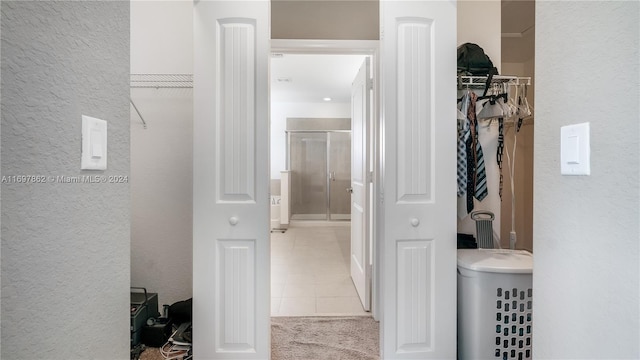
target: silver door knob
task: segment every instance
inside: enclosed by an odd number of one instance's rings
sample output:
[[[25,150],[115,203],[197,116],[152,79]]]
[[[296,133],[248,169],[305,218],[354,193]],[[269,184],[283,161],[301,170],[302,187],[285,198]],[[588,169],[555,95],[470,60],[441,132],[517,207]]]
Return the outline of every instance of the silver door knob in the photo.
[[[353,193],[353,188],[351,187],[347,188],[346,187],[346,192],[351,193]]]

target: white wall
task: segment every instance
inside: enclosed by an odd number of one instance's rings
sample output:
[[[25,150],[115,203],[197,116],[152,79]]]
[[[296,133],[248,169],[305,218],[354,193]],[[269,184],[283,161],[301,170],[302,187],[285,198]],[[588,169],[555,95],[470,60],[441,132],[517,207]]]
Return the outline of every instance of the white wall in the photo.
[[[536,3],[536,110],[534,172],[534,287],[533,356],[538,359],[640,359],[640,228],[640,124],[638,120],[640,92],[640,2],[577,2],[541,1]],[[591,176],[560,176],[560,126],[589,121],[591,128]]]
[[[271,103],[271,179],[280,179],[280,170],[286,170],[286,153],[287,139],[285,131],[287,118],[351,118],[351,112],[350,103]]]
[[[271,0],[271,9],[272,26],[271,33],[272,39],[304,39],[379,40],[379,1],[345,0],[336,1],[332,0]]]
[[[490,58],[501,74],[501,0],[462,0],[457,2],[457,29],[458,45],[469,42],[474,43],[480,46]]]
[[[169,304],[192,297],[192,231],[193,95],[191,89],[135,89],[131,90],[131,97],[149,126],[144,130],[140,118],[131,106],[131,180],[132,198],[131,235],[131,284],[159,294],[159,304]],[[178,73],[189,74],[193,73],[193,2],[187,0],[175,1],[131,1],[131,72],[135,74],[145,73],[166,74]]]
[[[47,183],[2,183],[2,234],[1,252],[2,271],[1,333],[2,359],[127,359],[129,354],[130,215],[130,192],[128,183],[63,183],[52,177],[101,176],[129,177],[129,3],[104,1],[88,2],[3,1],[1,5],[2,17],[2,139],[2,175],[33,175],[46,177]],[[81,118],[83,114],[107,120],[108,126],[108,166],[106,171],[80,171],[81,145]]]
[[[132,0],[131,5],[131,73],[137,74],[142,73],[156,74],[179,73],[193,74],[193,0]]]

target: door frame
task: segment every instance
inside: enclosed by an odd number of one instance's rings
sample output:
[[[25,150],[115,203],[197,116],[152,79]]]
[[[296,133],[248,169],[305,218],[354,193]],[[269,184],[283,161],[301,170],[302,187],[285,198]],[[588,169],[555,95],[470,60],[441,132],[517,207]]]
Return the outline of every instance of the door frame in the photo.
[[[373,163],[372,170],[373,174],[371,187],[373,195],[369,199],[372,213],[368,214],[366,226],[370,228],[370,237],[373,263],[372,270],[372,290],[371,313],[376,321],[382,319],[382,297],[380,291],[382,278],[380,274],[380,249],[382,245],[379,239],[378,223],[380,212],[378,200],[381,189],[380,185],[381,163],[381,139],[380,78],[380,61],[379,40],[329,40],[287,39],[271,39],[271,53],[296,54],[343,55],[366,55],[370,57],[373,80],[373,88],[371,122],[370,136],[372,149],[371,150],[372,159],[365,159],[369,164]]]

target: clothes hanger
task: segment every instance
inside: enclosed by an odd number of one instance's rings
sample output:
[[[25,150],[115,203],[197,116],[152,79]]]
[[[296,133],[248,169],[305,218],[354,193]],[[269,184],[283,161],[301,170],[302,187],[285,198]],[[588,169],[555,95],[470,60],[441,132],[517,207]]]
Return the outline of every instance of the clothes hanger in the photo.
[[[525,117],[529,116],[531,115],[531,111],[527,98],[527,85],[525,84],[521,84],[519,85],[523,87],[523,90],[520,95],[518,99],[518,112],[520,116]]]
[[[489,100],[483,104],[481,109],[477,116],[478,119],[490,119],[509,116],[511,112],[511,109],[505,105],[509,99],[508,94],[504,88],[504,85],[495,82],[491,87],[490,95],[480,97],[479,100]]]

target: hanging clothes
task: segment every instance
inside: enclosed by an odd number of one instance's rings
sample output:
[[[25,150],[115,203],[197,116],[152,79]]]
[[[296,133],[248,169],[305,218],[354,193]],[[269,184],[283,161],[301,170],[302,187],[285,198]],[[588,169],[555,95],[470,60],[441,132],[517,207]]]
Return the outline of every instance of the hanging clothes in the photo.
[[[501,116],[498,120],[498,141],[497,152],[496,156],[499,169],[499,196],[502,201],[503,185],[503,174],[502,159],[504,151],[504,120]]]
[[[457,187],[458,189],[457,194],[459,198],[466,194],[467,188],[467,141],[470,137],[470,127],[467,113],[470,101],[469,93],[467,91],[462,98],[460,109],[458,109],[458,125],[457,158]]]
[[[469,122],[470,131],[470,135],[466,142],[467,170],[467,182],[466,203],[467,213],[473,212],[474,205],[473,198],[475,186],[475,155],[476,157],[475,146],[477,139],[476,134],[477,128],[472,120],[475,119],[475,105],[477,97],[474,93],[470,93],[470,102],[467,114],[467,118]]]
[[[473,96],[472,95],[471,106],[469,107],[473,107],[473,112],[469,112],[470,120],[470,125],[472,129],[472,134],[475,152],[474,155],[475,164],[474,183],[474,197],[480,201],[482,201],[488,195],[488,191],[486,173],[483,151],[478,136],[478,121],[476,116],[475,103]]]
[[[474,198],[481,202],[488,195],[488,191],[486,173],[483,151],[478,136],[478,123],[476,115],[476,107],[477,95],[471,91],[464,95],[468,98],[468,107],[463,96],[463,103],[461,113],[466,105],[466,119],[459,128],[458,161],[459,168],[466,162],[466,186],[461,184],[465,173],[463,169],[459,169],[458,176],[458,196],[466,198],[466,210],[469,214],[474,208]],[[466,160],[464,157],[463,152],[466,153]],[[465,195],[463,189],[467,190]]]

